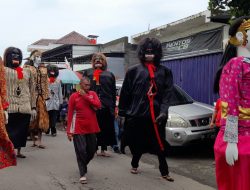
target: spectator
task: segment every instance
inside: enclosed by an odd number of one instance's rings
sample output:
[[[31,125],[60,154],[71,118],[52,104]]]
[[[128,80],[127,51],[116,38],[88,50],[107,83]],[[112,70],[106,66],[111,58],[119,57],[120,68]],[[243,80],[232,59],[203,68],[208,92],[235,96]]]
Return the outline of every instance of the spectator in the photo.
[[[218,134],[221,124],[220,122],[221,118],[221,100],[219,97],[216,102],[214,110],[210,124],[211,129],[212,128],[215,127],[216,132],[216,136]]]

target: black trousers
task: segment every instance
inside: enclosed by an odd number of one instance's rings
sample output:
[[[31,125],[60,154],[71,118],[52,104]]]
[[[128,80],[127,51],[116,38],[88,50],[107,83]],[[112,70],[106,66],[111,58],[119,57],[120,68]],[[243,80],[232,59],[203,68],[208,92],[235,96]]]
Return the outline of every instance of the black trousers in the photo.
[[[50,133],[50,129],[51,130],[51,134],[55,134],[57,133],[56,128],[56,124],[58,112],[58,110],[50,110],[49,112],[48,110],[49,118],[49,128],[47,132],[45,133],[48,134]]]
[[[6,128],[6,129],[10,139],[11,140],[13,144],[15,149],[23,147],[25,147],[27,139],[28,131],[30,120],[31,115],[30,114],[16,113],[9,113],[8,125],[7,123]]]
[[[91,159],[93,158],[96,151],[97,142],[95,134],[75,134],[73,137],[73,141],[78,165],[81,177],[85,175],[87,172],[87,166]]]
[[[135,117],[133,118],[126,118],[126,120],[124,126],[124,137],[123,142],[121,147],[124,148],[125,145],[128,144],[133,157],[132,158],[131,164],[133,168],[137,168],[139,165],[139,161],[143,153],[152,153],[156,155],[157,155],[159,163],[159,169],[162,176],[165,176],[169,174],[168,165],[165,156],[164,151],[161,151],[160,148],[159,144],[157,140],[153,124],[151,117]],[[164,143],[165,137],[165,124],[163,124],[157,127],[161,138],[162,143]]]
[[[165,158],[164,152],[161,152],[157,154],[158,159],[159,163],[159,169],[162,176],[165,176],[169,174],[168,166],[167,162]],[[142,155],[142,153],[136,153],[138,154],[133,154],[132,158],[131,165],[133,168],[138,168],[139,166],[139,161]]]

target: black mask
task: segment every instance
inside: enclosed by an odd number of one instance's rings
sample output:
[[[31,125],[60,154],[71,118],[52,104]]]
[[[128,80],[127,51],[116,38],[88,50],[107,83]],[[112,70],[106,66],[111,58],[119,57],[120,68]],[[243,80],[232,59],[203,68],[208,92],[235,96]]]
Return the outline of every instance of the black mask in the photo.
[[[55,65],[48,65],[47,67],[48,73],[48,77],[58,77],[59,73],[59,70],[57,66]]]
[[[7,48],[7,50],[5,52],[5,63],[6,65],[4,66],[11,68],[16,68],[21,65],[22,59],[22,53],[20,49],[13,47],[9,47],[11,48]]]
[[[145,50],[145,54],[154,54],[153,47],[152,43],[149,43],[146,48]]]

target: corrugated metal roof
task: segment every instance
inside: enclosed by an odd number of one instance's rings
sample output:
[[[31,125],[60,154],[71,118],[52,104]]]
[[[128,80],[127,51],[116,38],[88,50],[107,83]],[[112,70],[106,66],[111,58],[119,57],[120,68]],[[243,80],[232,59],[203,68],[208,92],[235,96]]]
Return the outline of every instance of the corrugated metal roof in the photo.
[[[130,37],[135,38],[140,38],[142,36],[150,34],[150,33],[162,30],[165,30],[174,26],[176,27],[180,25],[180,28],[183,28],[184,31],[184,27],[193,27],[192,25],[204,23],[209,22],[210,20],[209,18],[211,14],[210,15],[210,11],[206,10],[206,11],[201,12],[179,20],[163,25],[152,29],[147,31],[136,34]],[[204,19],[199,19],[202,18],[203,18],[204,16]]]

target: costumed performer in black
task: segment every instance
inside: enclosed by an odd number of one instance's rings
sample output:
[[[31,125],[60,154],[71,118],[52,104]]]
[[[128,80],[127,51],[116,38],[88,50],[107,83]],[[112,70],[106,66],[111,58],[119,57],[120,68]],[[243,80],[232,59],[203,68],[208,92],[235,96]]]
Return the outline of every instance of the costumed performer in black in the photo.
[[[139,161],[143,153],[152,153],[158,155],[159,164],[159,168],[162,178],[172,182],[174,179],[170,177],[167,163],[165,157],[165,127],[168,117],[168,111],[170,100],[172,95],[173,79],[171,70],[159,64],[162,56],[162,49],[160,41],[154,38],[146,38],[139,44],[138,51],[138,57],[140,60],[141,64],[134,66],[127,71],[121,91],[119,103],[119,115],[125,117],[124,138],[129,147],[132,154],[132,159],[131,163],[132,167],[131,172],[133,174],[138,174]]]
[[[7,126],[6,127],[9,136],[13,144],[15,149],[17,149],[17,157],[22,158],[27,157],[21,153],[21,147],[25,147],[27,138],[28,131],[30,120],[34,120],[37,114],[36,112],[35,91],[35,87],[34,83],[33,76],[30,70],[26,68],[22,69],[20,65],[22,61],[22,53],[20,49],[15,47],[10,47],[5,50],[4,57],[5,72],[7,85],[7,99],[9,103],[8,112],[9,117]]]
[[[105,152],[107,150],[107,146],[109,146],[117,144],[115,136],[114,121],[116,98],[115,75],[114,77],[113,73],[107,70],[107,63],[105,55],[101,53],[95,53],[92,58],[92,69],[83,74],[91,79],[91,86],[90,90],[92,90],[96,92],[101,102],[101,109],[97,110],[97,114],[98,124],[101,130],[101,132],[97,134],[97,145],[101,147],[101,153],[96,154],[105,157],[111,156]]]

